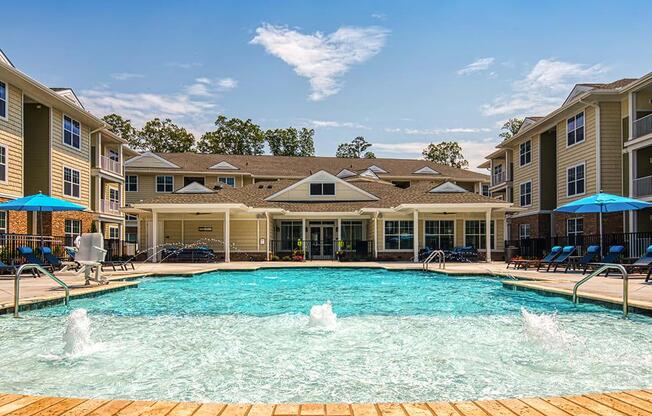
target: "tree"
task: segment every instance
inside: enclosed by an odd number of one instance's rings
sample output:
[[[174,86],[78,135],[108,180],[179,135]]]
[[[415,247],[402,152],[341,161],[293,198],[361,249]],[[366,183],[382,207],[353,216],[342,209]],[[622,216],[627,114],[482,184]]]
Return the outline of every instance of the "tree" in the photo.
[[[517,133],[521,127],[524,121],[524,119],[515,118],[511,118],[502,125],[501,130],[502,131],[498,136],[504,140],[507,140]]]
[[[178,126],[169,119],[162,120],[157,117],[152,120],[148,121],[138,133],[137,142],[134,148],[138,150],[157,152],[177,153],[192,152],[195,140],[193,134]]]
[[[301,128],[301,131],[291,127],[286,129],[270,129],[265,132],[265,138],[273,155],[278,156],[314,156],[314,129]]]
[[[138,143],[138,138],[136,130],[131,123],[131,120],[125,119],[121,116],[117,114],[113,113],[114,114],[105,115],[102,119],[107,125],[109,130],[122,138],[127,141],[130,146],[133,147]]]
[[[259,126],[248,119],[245,121],[235,118],[228,118],[220,114],[215,122],[217,128],[213,131],[205,133],[200,139],[197,146],[198,150],[203,153],[242,155],[261,155],[264,151],[265,135]]]
[[[462,153],[462,148],[457,142],[453,141],[448,142],[444,141],[436,144],[430,143],[422,152],[422,154],[425,159],[433,162],[458,168],[464,168],[468,167],[468,161],[466,161]]]
[[[375,158],[375,154],[370,151],[364,152],[373,145],[367,141],[363,136],[358,136],[349,143],[343,143],[339,144],[336,153],[336,157],[343,158],[367,158],[371,159]]]

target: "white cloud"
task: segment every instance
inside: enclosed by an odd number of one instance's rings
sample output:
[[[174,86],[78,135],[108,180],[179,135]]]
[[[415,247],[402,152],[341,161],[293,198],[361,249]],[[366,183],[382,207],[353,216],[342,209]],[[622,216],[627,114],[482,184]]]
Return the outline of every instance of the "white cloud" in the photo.
[[[267,23],[256,29],[256,35],[250,42],[264,47],[266,52],[281,59],[293,68],[298,75],[309,79],[311,90],[310,99],[316,101],[335,94],[341,89],[339,79],[348,72],[352,65],[362,63],[380,52],[385,43],[388,33],[386,29],[378,27],[341,27],[336,31],[326,35],[320,32],[312,34],[304,34],[284,26],[276,26]]]
[[[544,115],[558,107],[570,91],[575,83],[596,81],[604,74],[608,72],[608,68],[599,64],[589,66],[582,64],[566,62],[550,59],[539,60],[524,78],[516,81],[512,85],[512,94],[498,96],[493,102],[482,105],[481,110],[483,114],[488,116],[503,115],[513,116]]]
[[[199,77],[201,78],[196,78],[194,83],[186,87],[186,94],[193,96],[199,96],[208,97],[216,95],[218,93],[236,88],[238,84],[237,80],[230,78],[212,79],[205,77]]]
[[[486,57],[484,58],[480,58],[460,69],[457,72],[458,75],[466,75],[487,70],[490,67],[494,64],[496,58],[490,57]]]
[[[188,69],[195,68],[203,66],[203,64],[199,62],[168,62],[164,65],[171,67],[183,69]]]
[[[371,14],[371,17],[378,20],[383,21],[387,20],[387,15],[383,13],[375,13]]]
[[[326,120],[311,120],[310,123],[313,127],[330,128],[342,128],[340,127],[349,128],[366,129],[366,130],[370,129],[369,127],[359,123],[351,122],[342,122]]]
[[[118,73],[114,73],[110,74],[111,78],[115,79],[116,80],[127,80],[139,78],[143,78],[144,76],[143,74],[135,73],[122,72]]]
[[[232,78],[224,78],[219,80],[218,79],[217,85],[224,90],[228,90],[236,88],[238,84],[238,81]]]
[[[408,135],[422,135],[426,136],[430,135],[453,134],[461,134],[472,133],[489,132],[493,130],[489,128],[452,128],[430,129],[412,129],[408,128],[404,129],[398,128],[385,128],[385,131],[391,133],[400,133]]]

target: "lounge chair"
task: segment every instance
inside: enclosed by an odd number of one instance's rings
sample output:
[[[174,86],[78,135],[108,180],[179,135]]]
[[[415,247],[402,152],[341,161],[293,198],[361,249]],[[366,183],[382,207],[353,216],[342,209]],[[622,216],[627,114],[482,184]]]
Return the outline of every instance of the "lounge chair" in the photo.
[[[507,265],[507,270],[511,264],[515,269],[522,268],[526,270],[530,267],[537,267],[537,272],[541,266],[550,262],[561,253],[562,247],[560,246],[553,246],[548,254],[541,259],[513,259],[509,261]]]
[[[26,246],[22,246],[17,248],[18,253],[22,256],[26,263],[32,264],[36,264],[49,271],[54,272],[53,266],[43,263],[35,254],[32,248]],[[37,270],[36,274],[40,276],[40,274]]]
[[[554,259],[550,262],[548,264],[546,271],[550,271],[550,268],[554,265],[553,271],[556,272],[559,265],[562,264],[566,264],[570,262],[570,257],[574,254],[576,250],[576,246],[564,246],[561,253]]]
[[[571,266],[577,268],[582,267],[582,273],[584,274],[591,263],[594,263],[598,259],[601,250],[599,245],[592,245],[587,248],[586,252],[578,261],[574,263],[568,262],[564,271],[566,273]]]
[[[625,249],[625,247],[621,245],[615,245],[610,247],[608,253],[604,256],[600,262],[591,263],[590,262],[588,266],[594,269],[596,269],[606,264],[621,264],[621,257]],[[610,270],[607,270],[605,276],[608,276]]]
[[[12,265],[8,265],[3,262],[0,259],[0,272],[8,272],[11,274],[15,274],[17,269],[17,267]]]
[[[79,242],[79,246],[78,250],[75,254],[75,261],[79,263],[82,267],[85,275],[85,284],[89,286],[91,279],[101,284],[108,284],[108,280],[101,275],[101,263],[103,262],[107,252],[104,248],[104,239],[102,233],[88,233],[82,235]],[[95,271],[94,277],[90,277],[93,270]]]
[[[45,260],[47,264],[51,265],[54,270],[59,270],[64,268],[65,266],[59,258],[53,254],[51,248],[46,246],[38,248],[39,249]]]
[[[650,245],[642,256],[633,263],[628,265],[624,265],[628,273],[633,273],[637,272],[641,273],[645,271],[646,273],[646,277],[645,282],[648,282],[652,273],[652,245]]]

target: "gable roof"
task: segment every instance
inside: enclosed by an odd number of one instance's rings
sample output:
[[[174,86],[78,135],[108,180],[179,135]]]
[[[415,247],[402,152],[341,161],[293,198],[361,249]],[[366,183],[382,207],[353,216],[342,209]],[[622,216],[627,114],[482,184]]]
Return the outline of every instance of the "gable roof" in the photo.
[[[172,168],[179,169],[179,166],[162,157],[158,154],[151,152],[145,152],[137,156],[129,159],[124,162],[125,167],[165,168]],[[146,159],[150,159],[149,161]]]
[[[331,181],[351,189],[357,193],[366,197],[370,200],[376,200],[379,198],[357,186],[323,170],[317,172],[273,194],[267,197],[266,200],[273,201],[279,197],[305,183],[311,183],[314,181],[324,182],[322,181]]]
[[[75,105],[83,109],[85,108],[72,88],[59,88],[53,87],[51,89],[61,96],[68,100]]]
[[[175,191],[174,193],[181,194],[187,194],[208,193],[215,193],[216,191],[205,186],[195,181],[194,181],[189,184]]]
[[[468,192],[467,190],[451,182],[447,181],[429,190],[430,193],[463,193]]]
[[[222,161],[210,167],[208,168],[210,169],[223,170],[238,170],[240,169],[225,161]]]
[[[350,177],[357,176],[357,174],[347,169],[342,169],[336,176],[340,178],[345,178]]]
[[[413,172],[415,174],[426,174],[439,175],[440,173],[434,170],[430,167],[429,166],[425,166]]]
[[[0,62],[4,62],[3,63],[12,67],[15,68],[15,66],[1,48],[0,51]]]

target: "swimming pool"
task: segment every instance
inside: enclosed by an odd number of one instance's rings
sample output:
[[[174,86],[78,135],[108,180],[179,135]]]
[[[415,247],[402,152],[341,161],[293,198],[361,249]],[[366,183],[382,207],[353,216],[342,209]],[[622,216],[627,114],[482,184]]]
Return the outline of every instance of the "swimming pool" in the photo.
[[[143,279],[138,288],[72,301],[70,307],[58,306],[24,313],[22,319],[0,317],[0,392],[90,397],[245,402],[370,402],[448,400],[551,395],[648,387],[652,385],[652,319],[636,315],[625,321],[619,311],[588,304],[575,305],[563,298],[503,288],[498,280],[480,277],[449,277],[433,273],[363,269],[263,269],[252,272],[216,272],[188,278],[178,277]]]

